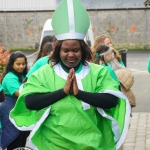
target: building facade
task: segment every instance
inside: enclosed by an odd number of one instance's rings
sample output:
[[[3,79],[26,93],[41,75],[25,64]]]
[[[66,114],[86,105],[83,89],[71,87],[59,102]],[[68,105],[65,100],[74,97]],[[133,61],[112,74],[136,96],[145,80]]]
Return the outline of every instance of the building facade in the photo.
[[[80,0],[86,8],[89,14],[93,30],[94,37],[95,37],[101,34],[105,34],[109,35],[112,39],[115,47],[120,48],[150,48],[150,16],[150,6],[144,6],[144,0],[100,0]],[[47,19],[52,18],[53,13],[55,9],[62,0],[10,0],[0,0],[0,42],[7,48],[14,48],[16,47],[21,48],[34,47],[36,42],[40,40],[42,29],[44,24]]]

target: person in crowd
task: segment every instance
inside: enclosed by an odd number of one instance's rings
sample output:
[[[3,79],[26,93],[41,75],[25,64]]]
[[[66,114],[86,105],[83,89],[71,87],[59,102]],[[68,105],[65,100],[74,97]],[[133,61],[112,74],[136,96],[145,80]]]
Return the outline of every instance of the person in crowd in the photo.
[[[14,106],[19,95],[19,88],[22,82],[22,81],[26,75],[28,70],[27,67],[27,59],[25,55],[20,51],[16,51],[11,54],[5,69],[4,75],[2,80],[2,84],[5,95],[5,99],[4,102],[0,103],[0,117],[2,120],[2,139],[1,143],[2,149],[12,150],[19,147],[24,147],[26,143],[26,139],[29,134],[29,132],[25,131],[20,131],[10,122],[9,117],[9,113],[10,111]]]
[[[150,74],[150,58],[148,58],[147,69],[147,70]]]
[[[126,69],[119,69],[119,70],[114,72],[113,68],[111,67],[113,66],[109,66],[109,61],[110,63],[113,58],[113,48],[106,45],[99,45],[95,50],[94,56],[95,63],[103,66],[109,71],[113,79],[117,81],[119,86],[119,89],[126,95],[129,100],[131,107],[135,107],[135,97],[133,93],[130,88],[133,84],[133,77],[131,71],[130,71]],[[123,149],[123,145],[122,147],[118,150],[122,150]],[[132,114],[131,115],[132,117]]]
[[[54,49],[53,46],[52,42],[46,42],[43,47],[43,51],[47,51],[47,54],[36,61],[35,63],[31,68],[26,76],[27,78],[34,72],[44,65],[48,63],[48,60],[49,58],[52,54]]]
[[[74,2],[67,0],[67,3],[63,0],[53,14],[52,22],[52,26],[58,41],[56,42],[55,49],[52,55],[49,59],[49,63],[38,69],[37,71],[30,75],[20,95],[14,108],[10,113],[10,120],[21,130],[32,130],[29,139],[29,147],[33,149],[44,150],[50,150],[54,149],[69,150],[73,149],[78,150],[88,149],[99,150],[115,150],[119,148],[126,137],[128,129],[130,116],[130,106],[125,96],[118,89],[118,83],[112,79],[107,69],[98,65],[89,62],[92,58],[92,52],[89,46],[84,42],[84,38],[89,27],[89,17],[86,10],[80,2],[81,1],[75,0]],[[70,23],[70,25],[66,27],[66,22]],[[80,15],[75,15],[75,13],[80,12]],[[59,17],[64,18],[65,22]]]
[[[36,59],[36,61],[32,67],[30,69],[26,76],[26,77],[23,82],[26,82],[29,76],[34,72],[44,65],[48,63],[48,60],[49,58],[52,54],[54,50],[54,44],[56,41],[55,35],[54,37],[53,35],[50,39],[49,37],[51,36],[47,36],[43,38],[42,45],[39,53],[41,53],[41,57],[38,57],[38,59]],[[49,42],[45,42],[48,40],[49,40]]]
[[[113,55],[112,53],[113,57],[113,58],[111,62],[109,62],[109,64],[114,70],[114,71],[118,69],[122,69],[126,67],[125,66],[123,62],[122,61],[121,56],[118,51],[113,48]],[[98,45],[106,45],[110,47],[113,47],[112,41],[110,37],[106,35],[100,35],[96,37],[92,48],[92,51],[95,52],[95,48],[96,49]]]
[[[114,71],[109,65],[109,61],[110,62],[112,61],[113,49],[113,48],[106,45],[99,45],[96,49],[94,55],[94,63],[104,66],[110,73],[113,79],[117,81],[118,83],[119,86],[120,84]]]
[[[43,50],[44,44],[47,42],[51,42],[51,44],[54,40],[55,38],[54,34],[53,36],[49,35],[48,35],[44,37],[43,38],[43,39],[40,45],[38,53],[36,58],[33,64],[33,66],[35,62],[39,59],[43,57],[48,55],[49,54],[49,50]]]
[[[94,44],[92,48],[92,52],[95,53],[98,46],[101,45],[106,45],[110,47],[112,47],[113,50],[112,51],[112,59],[109,63],[108,61],[108,66],[112,68],[114,70],[116,75],[118,79],[121,84],[121,88],[124,93],[128,98],[130,102],[131,107],[136,107],[136,101],[135,96],[131,89],[132,86],[134,82],[134,78],[131,71],[126,68],[123,63],[121,59],[121,56],[118,51],[114,49],[112,46],[113,46],[112,41],[110,37],[106,35],[100,35],[98,36],[97,36],[94,42]]]
[[[5,99],[5,97],[2,85],[0,83],[0,103],[4,101]],[[2,131],[1,118],[0,119],[0,150],[1,150],[1,143]]]
[[[120,83],[121,83],[121,87],[122,91],[128,98],[130,102],[132,108],[136,106],[136,102],[135,97],[132,91],[131,92],[131,88],[134,82],[134,78],[131,71],[129,70],[125,67],[120,65],[121,64],[116,63],[116,64],[112,66],[110,62],[115,59],[114,58],[113,47],[112,47],[108,46],[108,47],[106,45],[100,45],[97,43],[98,44],[96,49],[93,48],[93,51],[95,51],[94,56],[95,54],[95,59],[98,61],[94,61],[98,64],[101,64],[105,66],[106,68],[106,65],[108,70],[109,68],[109,71],[114,79],[116,80],[116,76]],[[109,47],[110,49],[109,51],[108,48]],[[95,46],[96,48],[96,43]],[[115,75],[114,73],[115,71]]]

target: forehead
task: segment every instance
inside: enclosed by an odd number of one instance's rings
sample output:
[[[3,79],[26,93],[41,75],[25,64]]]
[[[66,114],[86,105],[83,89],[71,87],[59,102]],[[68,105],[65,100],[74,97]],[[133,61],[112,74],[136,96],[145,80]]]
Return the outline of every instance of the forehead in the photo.
[[[20,57],[16,59],[14,63],[20,63],[25,62],[25,58],[24,57]]]
[[[80,44],[78,40],[65,40],[64,42],[63,40],[61,47],[80,47]]]
[[[104,41],[111,42],[110,38],[108,37],[106,37]]]

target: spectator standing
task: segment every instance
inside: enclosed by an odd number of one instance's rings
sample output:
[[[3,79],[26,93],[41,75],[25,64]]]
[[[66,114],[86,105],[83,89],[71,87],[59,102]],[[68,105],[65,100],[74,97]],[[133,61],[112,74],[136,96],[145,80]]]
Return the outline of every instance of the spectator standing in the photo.
[[[92,52],[95,53],[98,46],[101,45],[106,45],[110,47],[112,47],[113,51],[112,49],[112,56],[111,61],[107,63],[109,67],[111,67],[114,71],[118,79],[121,84],[121,88],[123,93],[126,95],[130,102],[131,108],[136,107],[136,101],[135,96],[131,89],[132,86],[134,82],[134,75],[133,77],[132,72],[125,67],[121,59],[121,56],[118,51],[113,48],[112,46],[112,44],[113,46],[112,41],[110,37],[106,35],[101,35],[97,36],[94,42],[94,44],[92,48]],[[111,70],[112,74],[114,73]],[[132,117],[132,114],[131,115]]]
[[[109,62],[109,66],[111,66],[114,70],[114,71],[118,69],[125,68],[125,66],[123,62],[122,61],[121,56],[118,51],[113,48],[113,53],[114,55],[111,62]],[[106,35],[100,35],[96,37],[94,43],[93,48],[92,46],[92,51],[94,52],[98,45],[106,45],[110,47],[113,47],[112,41],[110,37]]]
[[[53,52],[51,51],[53,48],[52,44],[51,47],[50,49],[45,49],[44,47],[45,43],[50,42],[51,44],[56,40],[54,39],[56,39],[54,35],[53,36],[49,35],[48,35],[44,37],[43,38],[41,45],[40,45],[38,53],[36,58],[33,64],[39,59],[50,54],[50,52]]]
[[[26,82],[29,76],[34,72],[44,65],[48,63],[48,60],[49,58],[52,54],[54,50],[54,43],[56,40],[55,36],[46,36],[45,38],[44,36],[42,43],[41,48],[39,52],[38,56],[35,61],[35,62],[31,68],[30,69],[26,76],[26,77],[23,82]]]
[[[96,64],[104,66],[110,73],[113,79],[118,82],[118,85],[120,85],[120,84],[114,71],[109,65],[109,62],[113,61],[112,60],[113,48],[106,45],[101,45],[97,46],[97,47],[94,53],[94,63],[96,63]]]
[[[19,95],[19,88],[22,82],[22,81],[27,73],[27,59],[25,55],[21,52],[20,51],[16,51],[11,54],[8,62],[5,69],[4,75],[2,80],[2,84],[5,95],[5,101],[0,104],[0,117],[2,120],[2,144],[1,142],[2,149],[13,150],[14,148],[23,147],[24,147],[26,143],[26,139],[29,134],[29,132],[20,131],[10,122],[9,117],[9,113],[14,106]]]
[[[130,71],[124,68],[122,69],[120,69],[115,73],[112,67],[113,66],[109,66],[109,61],[110,63],[114,56],[113,53],[113,48],[106,45],[99,45],[95,50],[94,57],[95,55],[95,63],[103,66],[109,71],[111,75],[114,80],[118,81],[119,87],[120,90],[126,95],[130,102],[131,107],[134,106],[135,99],[134,95],[130,89],[132,85],[133,84],[133,80],[132,75]],[[119,149],[119,150],[123,150],[123,144]],[[117,77],[116,75],[117,73]],[[121,85],[120,83],[121,81]],[[131,86],[129,86],[130,84]]]

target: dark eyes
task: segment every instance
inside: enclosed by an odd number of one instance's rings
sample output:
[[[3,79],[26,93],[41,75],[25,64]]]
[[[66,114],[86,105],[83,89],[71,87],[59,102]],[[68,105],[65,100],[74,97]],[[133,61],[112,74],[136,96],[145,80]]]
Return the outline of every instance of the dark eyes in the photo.
[[[21,63],[17,63],[15,64],[19,66]],[[27,64],[23,63],[22,64],[22,65],[26,65]]]
[[[79,52],[80,50],[81,49],[77,49],[73,50],[73,52]]]
[[[80,49],[74,49],[76,50],[72,50],[72,52],[76,53],[80,51]],[[67,53],[71,51],[64,49],[63,52]]]

